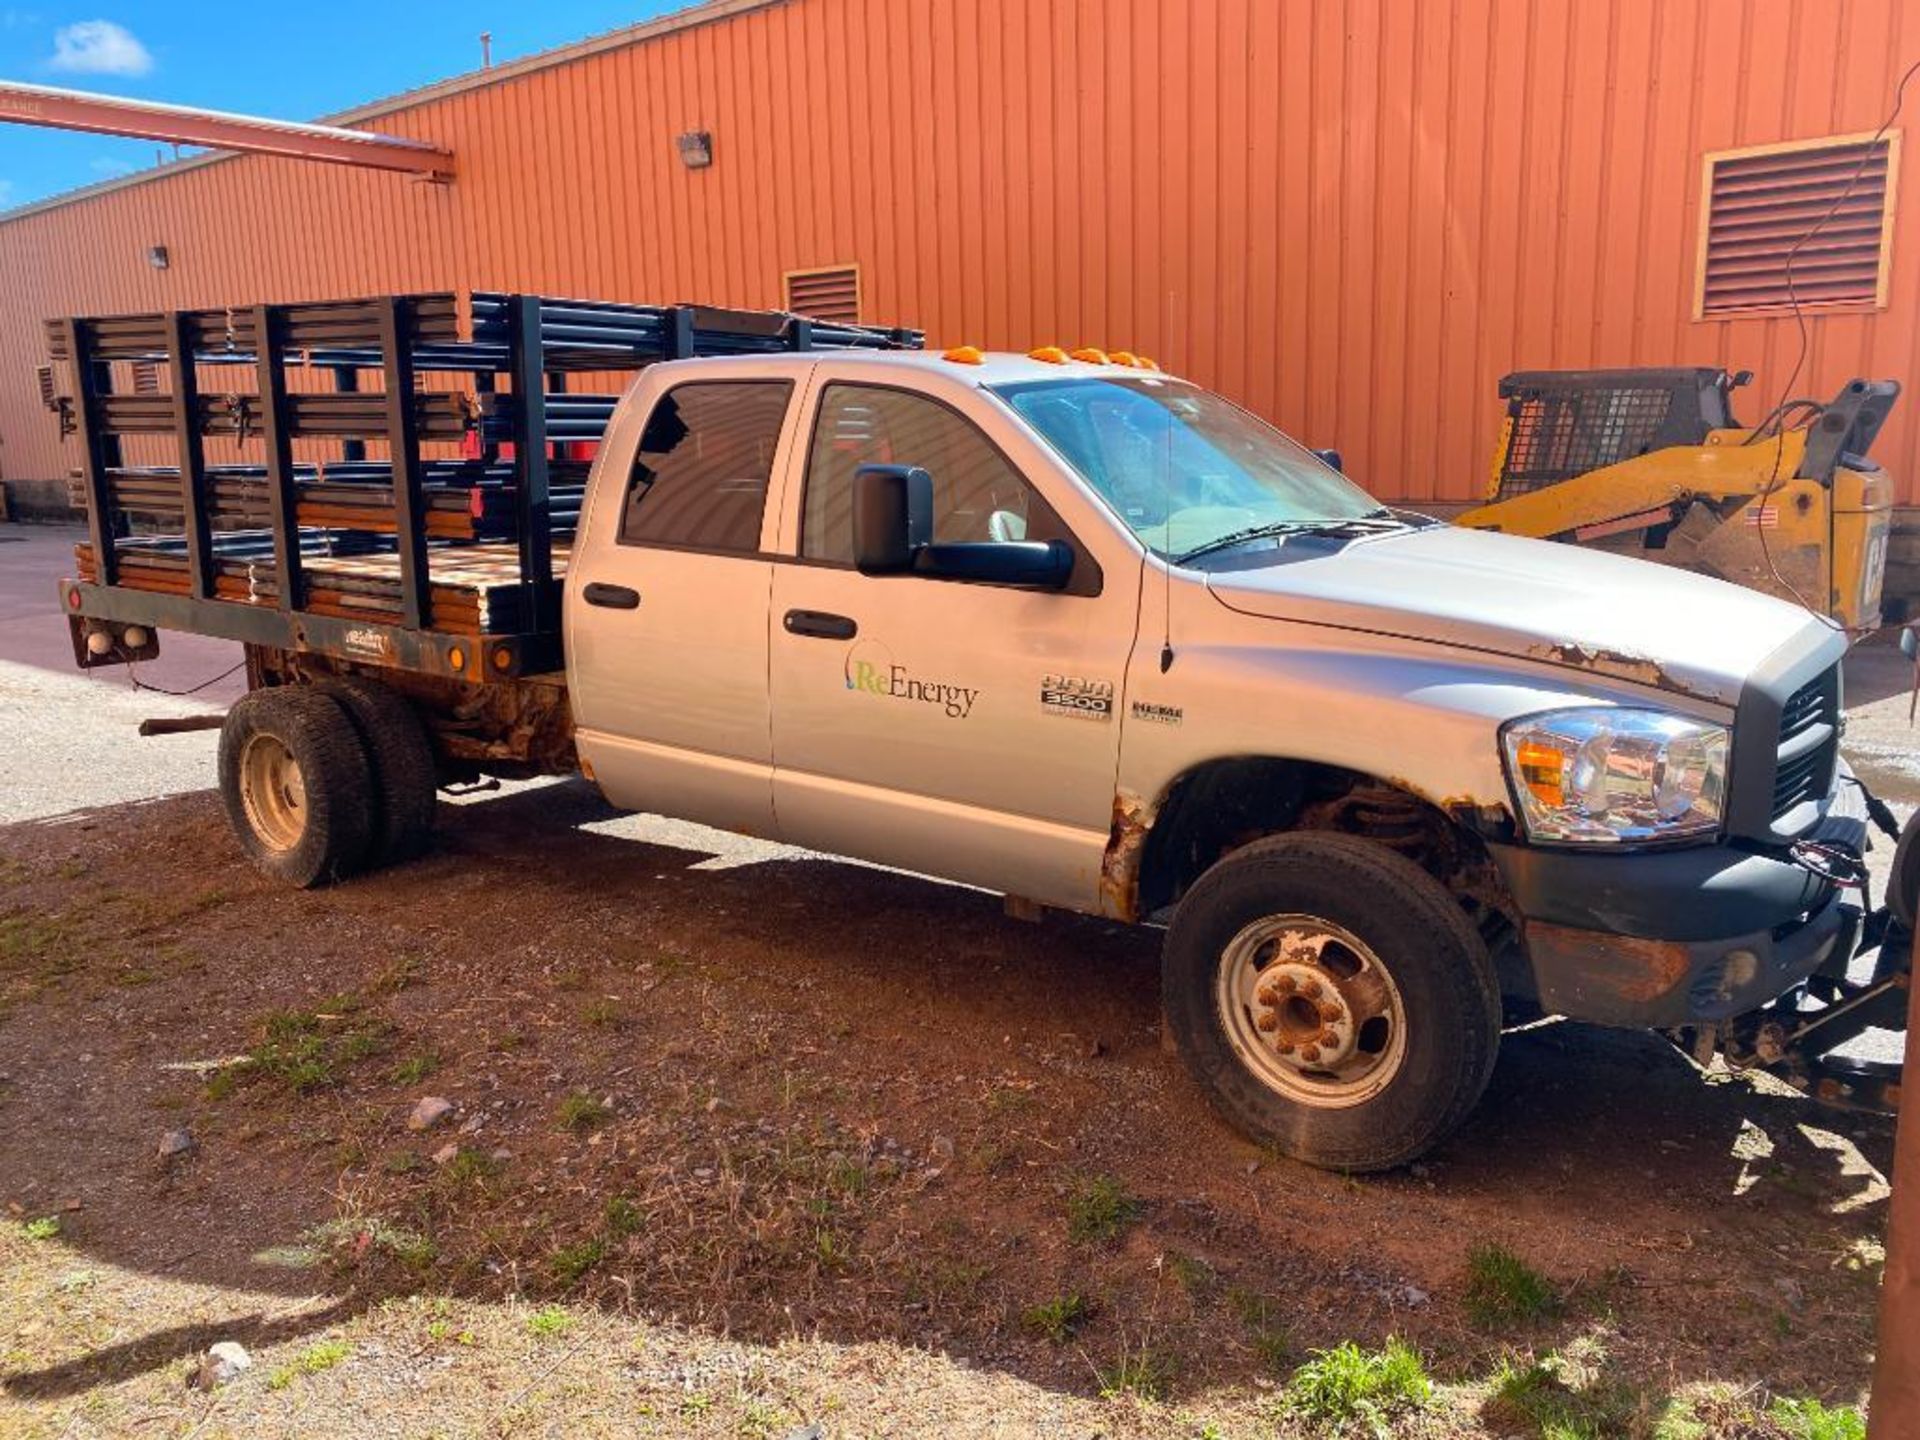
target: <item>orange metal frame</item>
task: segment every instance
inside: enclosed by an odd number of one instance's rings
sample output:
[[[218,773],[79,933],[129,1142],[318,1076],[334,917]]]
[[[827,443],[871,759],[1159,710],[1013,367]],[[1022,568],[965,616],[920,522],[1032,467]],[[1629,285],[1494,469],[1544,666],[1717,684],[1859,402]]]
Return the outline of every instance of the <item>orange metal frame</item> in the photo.
[[[452,178],[453,155],[428,143],[376,133],[205,110],[0,80],[0,121],[142,138],[223,150],[262,153],[308,160],[405,172],[440,181]]]

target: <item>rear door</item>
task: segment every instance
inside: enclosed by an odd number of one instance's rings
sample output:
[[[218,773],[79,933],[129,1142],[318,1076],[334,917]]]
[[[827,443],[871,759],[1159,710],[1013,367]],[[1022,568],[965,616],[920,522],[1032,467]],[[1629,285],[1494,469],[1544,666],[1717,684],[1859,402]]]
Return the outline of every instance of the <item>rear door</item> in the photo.
[[[751,835],[773,832],[768,664],[768,608],[773,566],[762,544],[776,467],[803,371],[727,364],[724,368],[691,366],[673,375],[641,420],[610,432],[587,526],[571,557],[566,596],[569,683],[581,756],[614,804],[695,820]]]

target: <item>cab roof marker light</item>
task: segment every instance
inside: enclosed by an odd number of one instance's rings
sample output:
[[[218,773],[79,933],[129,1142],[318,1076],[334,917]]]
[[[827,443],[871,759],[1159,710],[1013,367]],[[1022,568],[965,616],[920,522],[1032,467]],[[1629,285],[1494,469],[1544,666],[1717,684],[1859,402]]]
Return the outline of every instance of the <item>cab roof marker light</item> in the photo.
[[[944,350],[941,358],[951,363],[970,365],[982,365],[986,356],[980,348],[970,345],[962,345]]]
[[[1149,357],[1140,354],[1136,359],[1139,368],[1158,373],[1161,369],[1158,363]]]
[[[1085,363],[1103,365],[1110,363],[1108,355],[1104,351],[1094,347],[1080,347],[1071,351],[1071,359]]]
[[[1110,351],[1109,359],[1112,364],[1132,368],[1139,368],[1139,359],[1133,352],[1125,350]]]
[[[1045,363],[1058,365],[1067,363],[1071,357],[1065,349],[1056,345],[1045,345],[1028,351],[1028,358]]]

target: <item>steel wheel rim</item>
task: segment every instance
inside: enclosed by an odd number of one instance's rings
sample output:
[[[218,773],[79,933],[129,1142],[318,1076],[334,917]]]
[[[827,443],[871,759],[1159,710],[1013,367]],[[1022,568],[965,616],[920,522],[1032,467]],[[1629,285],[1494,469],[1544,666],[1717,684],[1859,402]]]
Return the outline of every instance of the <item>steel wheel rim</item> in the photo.
[[[1250,1074],[1289,1100],[1317,1108],[1348,1108],[1373,1098],[1391,1082],[1406,1058],[1405,1004],[1388,968],[1371,948],[1342,926],[1316,916],[1288,914],[1260,918],[1244,927],[1223,949],[1216,976],[1216,1012],[1231,1045]]]
[[[240,791],[243,808],[256,835],[272,850],[285,851],[296,847],[306,828],[307,810],[304,780],[299,764],[283,741],[269,734],[259,733],[248,738],[240,759]]]

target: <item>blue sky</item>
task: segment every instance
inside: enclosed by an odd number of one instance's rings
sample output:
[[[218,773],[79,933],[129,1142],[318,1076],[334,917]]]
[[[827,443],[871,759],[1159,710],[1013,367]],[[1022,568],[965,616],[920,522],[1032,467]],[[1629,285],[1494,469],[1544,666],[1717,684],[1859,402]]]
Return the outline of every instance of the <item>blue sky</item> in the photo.
[[[496,63],[679,9],[692,0],[544,0],[326,0],[316,5],[282,1],[127,0],[123,3],[0,0],[0,78],[305,121],[480,67],[479,32],[491,30]],[[0,123],[0,210],[155,164],[155,143]]]

